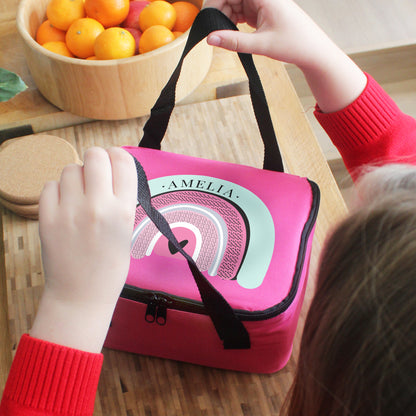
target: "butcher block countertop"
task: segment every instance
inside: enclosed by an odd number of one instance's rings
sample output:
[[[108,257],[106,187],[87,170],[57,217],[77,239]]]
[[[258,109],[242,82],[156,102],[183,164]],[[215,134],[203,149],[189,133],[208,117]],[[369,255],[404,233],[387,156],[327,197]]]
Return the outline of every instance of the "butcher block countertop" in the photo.
[[[307,291],[291,359],[284,369],[272,375],[249,374],[215,369],[167,360],[104,349],[104,363],[96,400],[95,415],[161,416],[168,415],[206,416],[211,415],[226,416],[277,415],[293,378],[304,319],[314,291],[314,284],[319,256],[328,232],[348,211],[284,67],[281,63],[262,57],[255,57],[255,62],[261,77],[287,172],[309,178],[317,183],[321,190],[321,205],[314,238]],[[261,167],[263,155],[263,148],[247,92],[245,76],[236,54],[215,50],[210,72],[198,89],[175,108],[162,148],[167,151]],[[34,85],[25,63],[14,19],[18,0],[2,0],[0,7],[0,66],[18,73],[30,88],[6,103],[0,103],[0,131],[30,126],[32,130],[59,136],[73,145],[80,155],[91,146],[136,145],[140,139],[146,117],[119,121],[97,121],[87,120],[59,110],[44,99]],[[0,228],[2,232],[0,243],[0,389],[2,392],[11,361],[21,335],[28,332],[33,322],[43,283],[37,221],[25,219],[4,208],[0,208]]]

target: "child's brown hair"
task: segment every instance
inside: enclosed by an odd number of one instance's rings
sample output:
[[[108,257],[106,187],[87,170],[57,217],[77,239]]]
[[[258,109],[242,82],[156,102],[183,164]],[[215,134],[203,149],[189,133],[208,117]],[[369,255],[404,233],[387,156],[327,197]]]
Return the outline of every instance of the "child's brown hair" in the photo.
[[[389,176],[389,184],[380,195],[372,195],[371,200],[341,223],[329,238],[321,258],[316,291],[307,318],[302,339],[298,367],[294,382],[283,412],[291,416],[329,416],[408,415],[416,413],[416,188],[399,178],[395,181]],[[412,166],[406,174],[416,179],[416,169]],[[367,182],[360,190],[370,189]]]

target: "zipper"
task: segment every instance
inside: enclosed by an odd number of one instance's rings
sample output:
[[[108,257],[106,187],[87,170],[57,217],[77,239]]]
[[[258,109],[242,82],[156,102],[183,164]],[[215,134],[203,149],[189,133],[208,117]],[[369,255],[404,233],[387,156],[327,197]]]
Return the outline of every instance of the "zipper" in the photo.
[[[167,309],[174,309],[192,313],[207,314],[203,303],[185,298],[158,291],[152,291],[125,284],[119,297],[138,302],[147,304],[145,315],[145,320],[150,323],[156,323],[162,326],[166,324],[167,314]]]
[[[168,300],[159,294],[152,293],[150,299],[147,304],[145,315],[146,322],[151,323],[156,323],[159,325],[163,326],[166,324]]]
[[[202,302],[170,294],[160,291],[152,291],[127,284],[126,283],[119,297],[147,304],[145,316],[145,320],[150,323],[156,323],[160,325],[165,325],[167,317],[167,309],[174,309],[186,312],[208,315]],[[302,274],[309,237],[312,231],[316,221],[320,200],[320,191],[318,186],[312,181],[308,180],[312,191],[312,204],[309,216],[302,232],[292,285],[288,294],[281,302],[265,310],[253,311],[248,311],[240,309],[233,309],[237,317],[244,321],[256,321],[270,319],[284,312],[292,303],[297,293],[300,280]]]

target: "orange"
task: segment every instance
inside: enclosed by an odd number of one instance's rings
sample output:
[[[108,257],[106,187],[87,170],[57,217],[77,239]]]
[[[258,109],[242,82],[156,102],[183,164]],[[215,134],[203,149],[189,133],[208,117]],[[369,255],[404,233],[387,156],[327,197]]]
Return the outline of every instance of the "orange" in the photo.
[[[112,27],[103,31],[97,38],[94,45],[94,53],[98,60],[115,59],[126,58],[134,55],[136,46],[135,40],[131,33],[124,28],[116,27]]]
[[[177,31],[173,31],[172,33],[174,34],[175,38],[177,38],[183,34],[183,32]]]
[[[66,33],[66,44],[70,51],[77,57],[84,58],[94,55],[94,44],[98,35],[104,31],[103,25],[94,19],[86,17],[77,20],[73,22]]]
[[[139,52],[140,54],[148,52],[158,48],[174,40],[175,38],[174,34],[170,30],[164,26],[160,25],[154,25],[145,30],[142,34],[139,43]]]
[[[142,31],[143,32],[150,27],[156,25],[161,25],[167,27],[170,31],[173,27],[176,19],[176,13],[175,9],[173,5],[164,0],[155,0],[146,6],[142,11],[139,16],[139,25]]]
[[[127,16],[129,11],[129,0],[85,0],[85,9],[87,16],[95,19],[101,23],[105,28],[116,26],[123,22]]]
[[[42,45],[45,48],[52,52],[65,56],[70,57],[74,57],[74,56],[67,47],[65,42],[59,41],[50,41],[52,42],[47,42]]]
[[[172,30],[175,31],[185,32],[191,27],[193,22],[199,11],[198,7],[193,4],[186,1],[178,1],[172,4],[176,11],[176,20]]]
[[[83,0],[51,0],[48,4],[46,14],[47,14],[47,18],[54,27],[61,30],[65,31],[68,29],[72,22],[76,20],[85,16],[84,4]]]
[[[49,20],[45,20],[39,27],[36,34],[36,41],[42,45],[47,42],[54,41],[65,41],[65,32],[52,26]]]

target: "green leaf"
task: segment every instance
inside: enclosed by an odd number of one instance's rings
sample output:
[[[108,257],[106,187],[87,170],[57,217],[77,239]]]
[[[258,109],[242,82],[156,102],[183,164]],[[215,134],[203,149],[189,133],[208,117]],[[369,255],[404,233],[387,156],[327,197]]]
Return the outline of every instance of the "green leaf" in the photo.
[[[25,90],[27,86],[19,76],[14,73],[4,69],[0,67],[0,102],[6,101],[12,98],[19,93]]]

